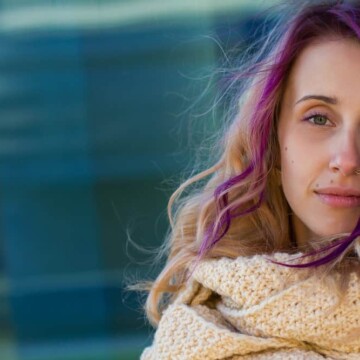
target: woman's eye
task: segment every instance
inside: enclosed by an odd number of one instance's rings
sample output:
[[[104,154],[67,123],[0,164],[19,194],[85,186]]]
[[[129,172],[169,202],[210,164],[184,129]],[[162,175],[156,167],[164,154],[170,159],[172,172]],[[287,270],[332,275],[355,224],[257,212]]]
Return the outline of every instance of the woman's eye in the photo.
[[[312,115],[307,118],[308,121],[316,125],[326,125],[329,121],[329,120],[326,116],[322,115]]]

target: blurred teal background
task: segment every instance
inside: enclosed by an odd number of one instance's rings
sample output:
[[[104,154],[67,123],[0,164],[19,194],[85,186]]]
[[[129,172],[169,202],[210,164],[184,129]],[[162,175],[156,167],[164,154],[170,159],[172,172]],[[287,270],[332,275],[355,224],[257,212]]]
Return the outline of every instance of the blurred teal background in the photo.
[[[73,0],[33,1],[8,0],[0,2],[0,299],[0,360],[89,360],[138,359],[143,348],[151,343],[152,330],[146,323],[141,308],[144,297],[124,291],[128,280],[153,277],[158,268],[140,264],[147,256],[126,245],[128,231],[134,241],[141,246],[154,247],[161,243],[167,227],[166,204],[172,188],[163,184],[168,179],[175,179],[195,155],[187,144],[190,137],[195,144],[216,129],[216,118],[206,109],[222,86],[212,86],[196,104],[208,81],[204,75],[222,63],[223,55],[219,41],[226,52],[255,29],[263,20],[260,10],[271,1],[214,0],[170,1]],[[203,113],[201,127],[195,120]]]

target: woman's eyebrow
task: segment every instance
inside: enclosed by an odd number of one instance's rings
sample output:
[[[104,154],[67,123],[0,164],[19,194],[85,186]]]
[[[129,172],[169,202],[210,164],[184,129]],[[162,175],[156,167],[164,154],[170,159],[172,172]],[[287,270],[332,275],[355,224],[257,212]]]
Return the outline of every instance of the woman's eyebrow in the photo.
[[[334,105],[338,103],[338,99],[335,97],[330,97],[322,95],[306,95],[298,100],[295,104],[296,105],[301,102],[312,99],[323,101],[323,102]]]

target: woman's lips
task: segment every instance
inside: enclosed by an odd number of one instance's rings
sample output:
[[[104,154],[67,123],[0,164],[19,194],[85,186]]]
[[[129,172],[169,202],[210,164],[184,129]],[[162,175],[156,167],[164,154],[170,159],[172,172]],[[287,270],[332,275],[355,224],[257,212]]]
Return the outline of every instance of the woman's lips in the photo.
[[[333,207],[346,208],[359,207],[360,205],[360,196],[347,196],[335,194],[322,193],[316,192],[315,193],[322,202]]]

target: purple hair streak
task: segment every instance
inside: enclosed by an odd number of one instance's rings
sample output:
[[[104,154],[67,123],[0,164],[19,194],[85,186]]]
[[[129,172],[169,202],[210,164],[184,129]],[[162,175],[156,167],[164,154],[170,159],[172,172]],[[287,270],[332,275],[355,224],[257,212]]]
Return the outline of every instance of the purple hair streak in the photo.
[[[305,258],[322,254],[323,253],[327,253],[326,255],[315,260],[306,263],[300,264],[281,263],[270,259],[273,263],[289,267],[298,268],[317,267],[328,263],[335,260],[344,254],[349,248],[352,244],[360,235],[360,217],[356,226],[350,235],[346,237],[336,241],[318,250],[315,250],[304,255],[294,258],[293,261],[299,260]]]

